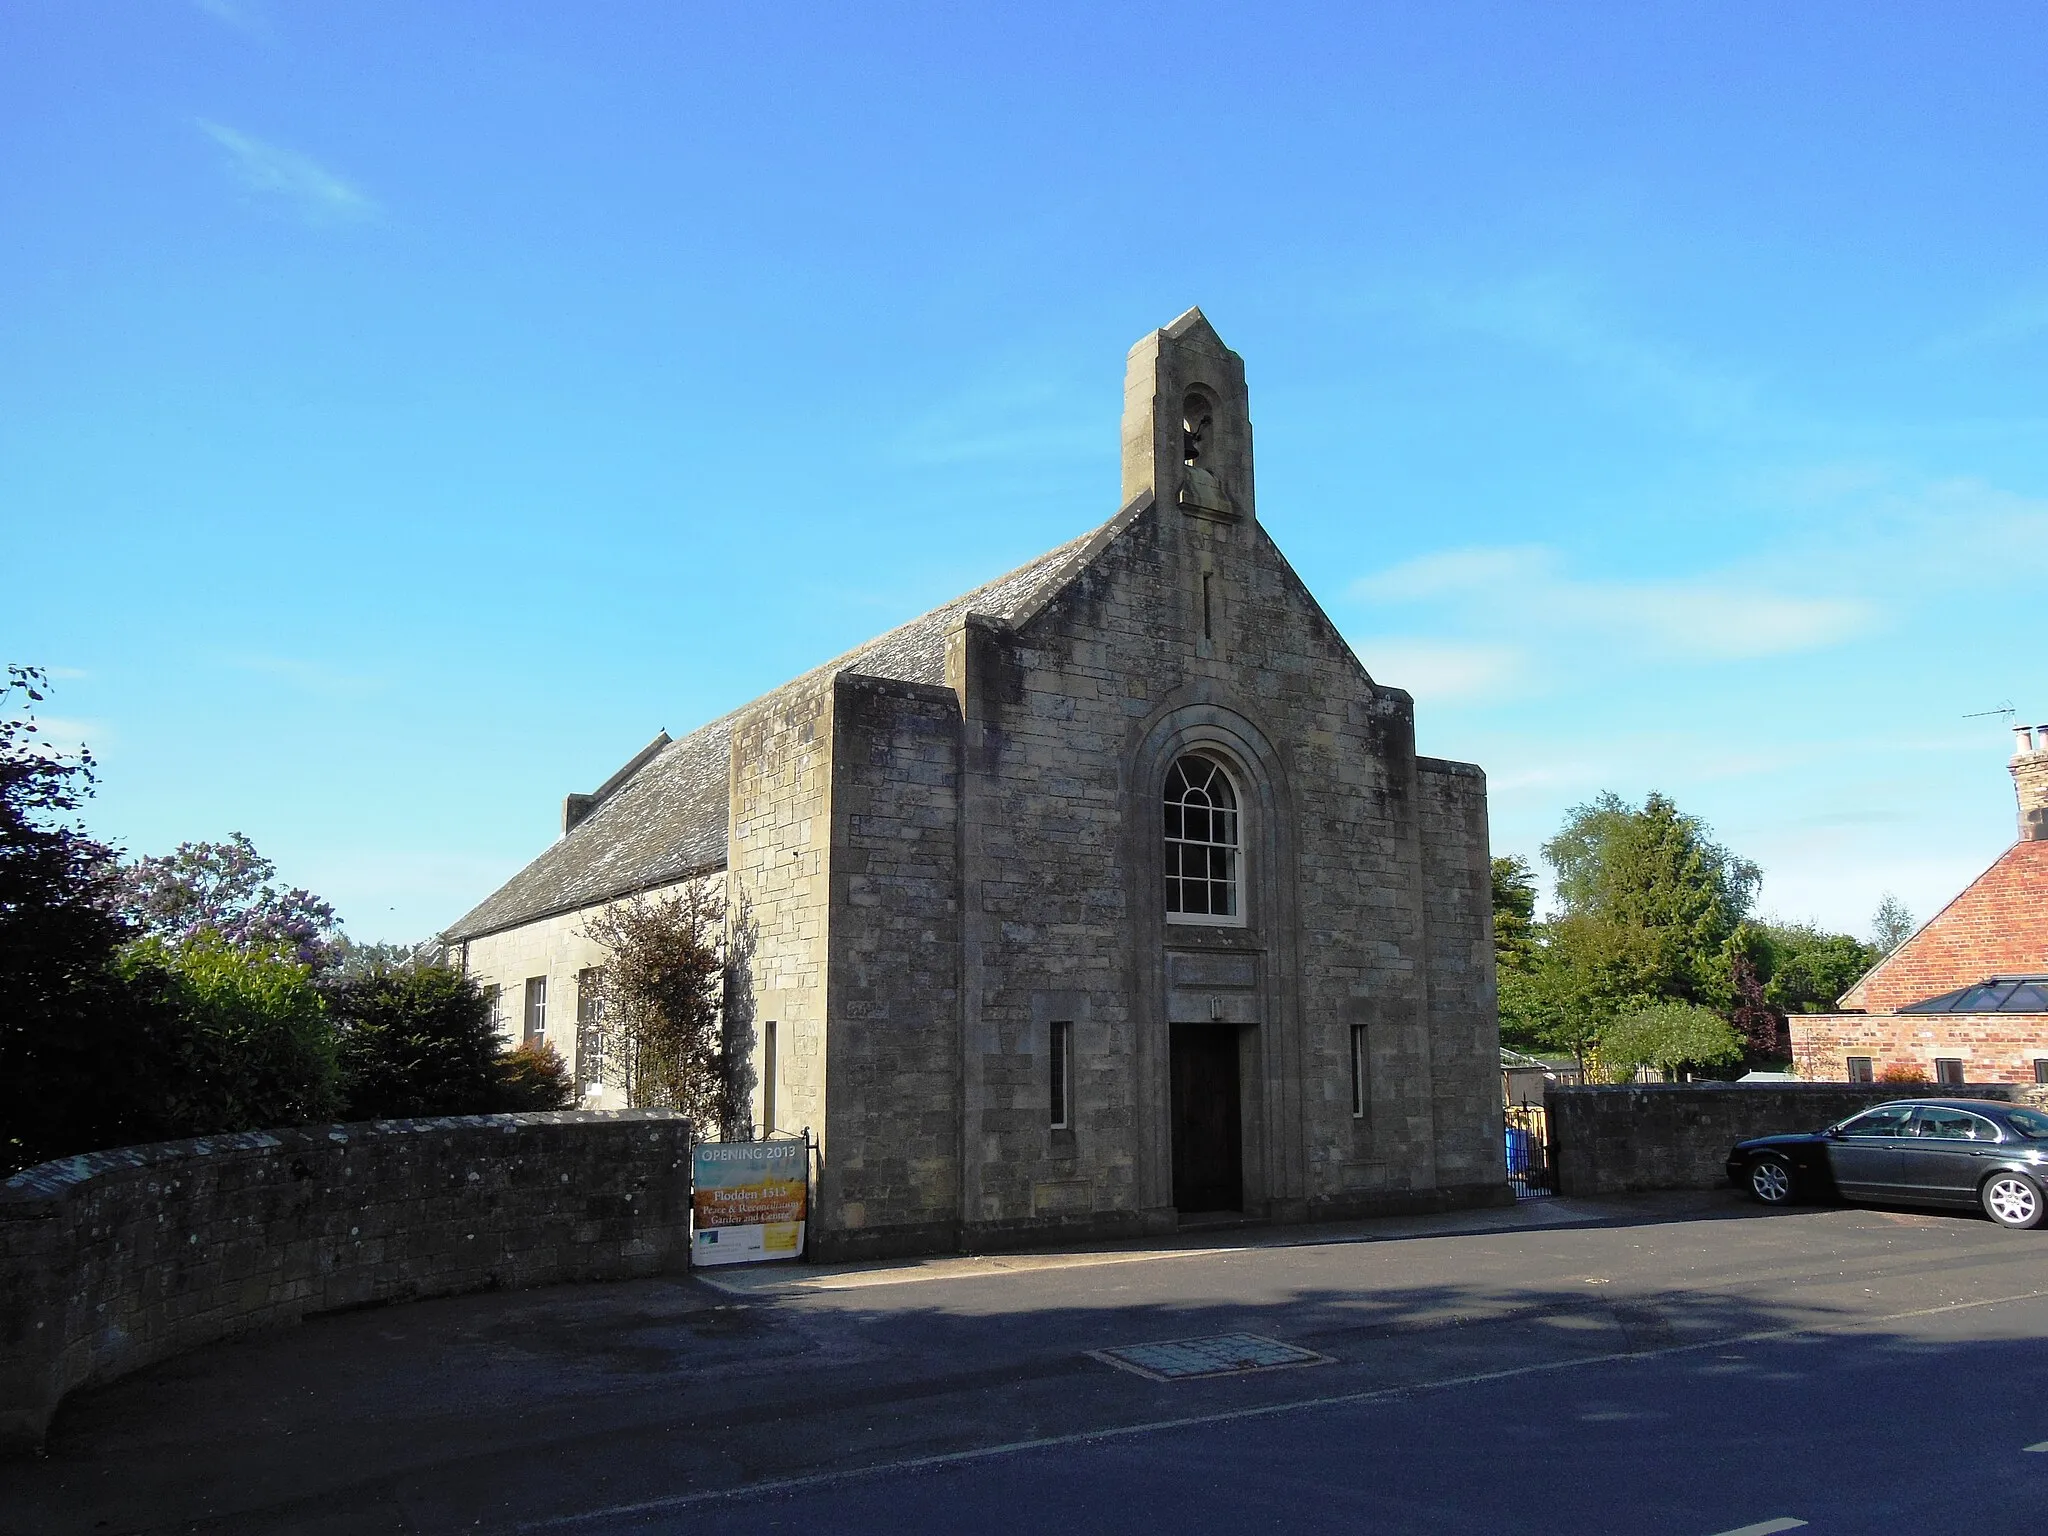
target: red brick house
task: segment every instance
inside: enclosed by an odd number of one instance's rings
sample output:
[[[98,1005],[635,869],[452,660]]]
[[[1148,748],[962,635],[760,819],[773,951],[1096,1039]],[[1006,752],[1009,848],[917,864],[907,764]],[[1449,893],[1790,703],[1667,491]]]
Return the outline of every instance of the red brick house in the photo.
[[[1838,1001],[1837,1013],[1794,1017],[1789,1021],[1796,1067],[1803,1079],[1867,1081],[1893,1070],[1917,1071],[1935,1082],[2048,1082],[2048,725],[2015,728],[2017,751],[2010,764],[2019,807],[2019,841],[1905,943],[1865,974]]]

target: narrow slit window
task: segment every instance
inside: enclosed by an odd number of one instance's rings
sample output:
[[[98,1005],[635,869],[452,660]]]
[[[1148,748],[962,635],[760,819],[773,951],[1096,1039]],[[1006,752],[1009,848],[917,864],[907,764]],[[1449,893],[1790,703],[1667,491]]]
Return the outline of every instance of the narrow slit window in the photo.
[[[494,1034],[502,1028],[502,988],[496,983],[485,986],[482,990],[489,1025]]]
[[[776,1021],[768,1020],[763,1025],[762,1120],[764,1136],[773,1133],[776,1127],[776,1103],[778,1091],[778,1026]]]
[[[1852,1083],[1874,1083],[1874,1067],[1873,1058],[1866,1056],[1852,1056],[1847,1058],[1847,1080]]]
[[[1241,925],[1240,880],[1240,818],[1237,793],[1221,764],[1206,756],[1190,755],[1178,759],[1168,772],[1163,796],[1165,911],[1178,921]]]
[[[1211,573],[1204,572],[1201,581],[1202,625],[1204,640],[1213,640],[1213,619],[1212,600],[1213,578]]]
[[[1051,1025],[1049,1056],[1049,1123],[1052,1129],[1070,1129],[1072,1124],[1073,1075],[1072,1068],[1072,1023],[1056,1022]]]
[[[525,983],[524,1037],[527,1043],[540,1043],[546,1040],[548,978],[542,976],[527,979]]]
[[[1367,1056],[1366,1025],[1353,1025],[1350,1030],[1350,1067],[1351,1113],[1355,1119],[1365,1118],[1367,1104],[1367,1084],[1366,1080]]]

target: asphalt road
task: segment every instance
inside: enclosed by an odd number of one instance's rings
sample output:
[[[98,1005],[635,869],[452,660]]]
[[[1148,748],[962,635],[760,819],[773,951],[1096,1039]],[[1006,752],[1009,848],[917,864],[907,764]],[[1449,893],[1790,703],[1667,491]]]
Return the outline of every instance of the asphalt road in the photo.
[[[0,1468],[0,1531],[117,1532],[787,1531],[1300,1530],[1605,1533],[1846,1532],[2047,1528],[2048,1386],[2048,1233],[2010,1233],[1969,1217],[1850,1209],[1758,1213],[1724,1198],[1554,1205],[1544,1216],[1599,1223],[1474,1232],[1471,1219],[1409,1224],[1410,1237],[1277,1246],[1269,1233],[1243,1247],[900,1267],[798,1277],[787,1272],[469,1298],[338,1317],[203,1352],[82,1396],[60,1416],[48,1461]],[[1163,1382],[1113,1367],[1090,1351],[1242,1331],[1323,1356],[1296,1368]]]

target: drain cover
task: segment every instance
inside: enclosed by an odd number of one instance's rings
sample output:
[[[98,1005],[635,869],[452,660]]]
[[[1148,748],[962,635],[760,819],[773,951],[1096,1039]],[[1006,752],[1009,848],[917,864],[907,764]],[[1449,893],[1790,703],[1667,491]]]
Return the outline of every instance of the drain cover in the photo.
[[[1251,1333],[1233,1334],[1127,1346],[1090,1352],[1091,1357],[1155,1380],[1176,1380],[1327,1363],[1331,1357]]]

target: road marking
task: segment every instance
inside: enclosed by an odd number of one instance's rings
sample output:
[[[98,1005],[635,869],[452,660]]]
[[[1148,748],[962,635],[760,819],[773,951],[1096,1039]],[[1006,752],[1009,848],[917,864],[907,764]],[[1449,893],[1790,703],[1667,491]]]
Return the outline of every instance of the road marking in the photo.
[[[1132,1439],[1149,1434],[1257,1420],[1321,1408],[1367,1405],[1421,1393],[1537,1376],[1587,1366],[1647,1360],[1805,1336],[1845,1333],[1886,1323],[2048,1298],[2048,1288],[2008,1296],[1950,1303],[1838,1323],[1792,1326],[1638,1352],[1623,1351],[1349,1393],[1004,1442],[982,1447],[653,1498],[511,1526],[514,1534],[566,1530],[608,1520],[626,1519],[758,1495],[792,1492],[892,1474],[945,1468],[1032,1451]],[[1745,1532],[1790,1530],[1806,1522],[1743,1528]]]
[[[2025,1452],[2040,1453],[2048,1453],[2048,1440],[2022,1448]]]
[[[1717,1536],[1774,1536],[1774,1534],[1808,1526],[1808,1522],[1793,1517],[1780,1517],[1717,1534]]]

